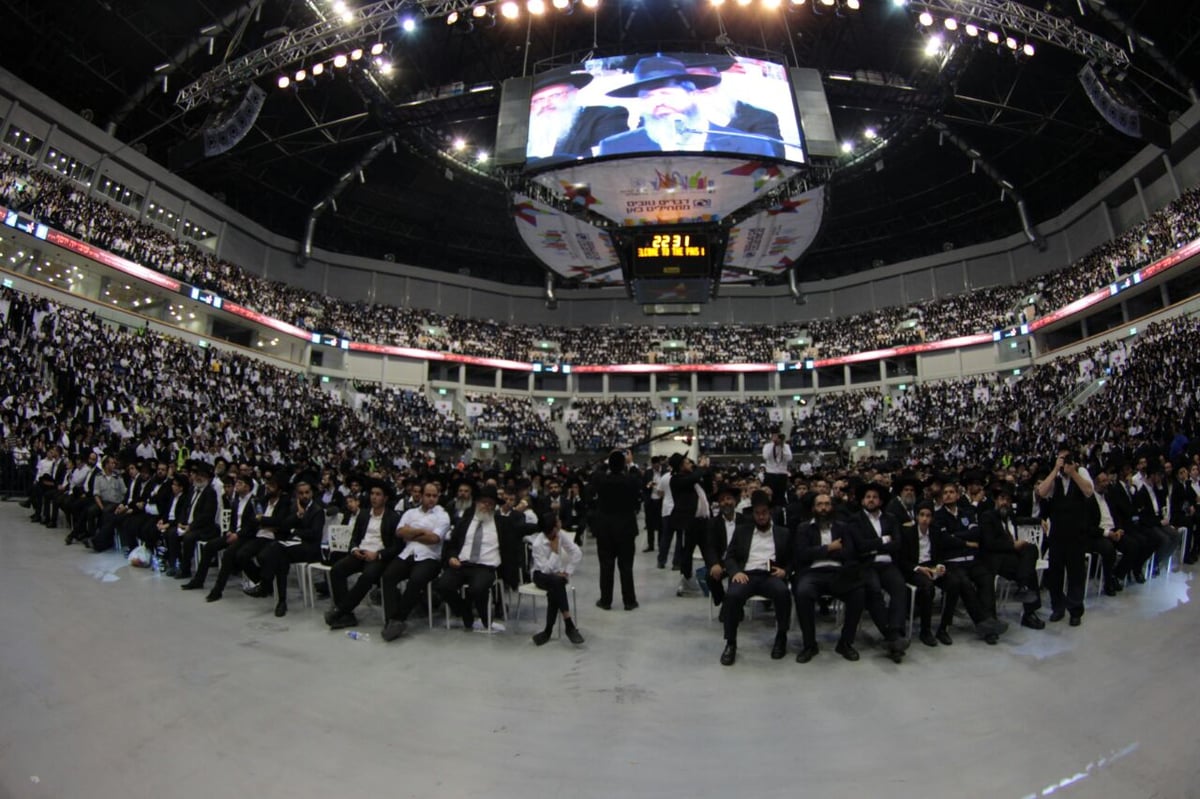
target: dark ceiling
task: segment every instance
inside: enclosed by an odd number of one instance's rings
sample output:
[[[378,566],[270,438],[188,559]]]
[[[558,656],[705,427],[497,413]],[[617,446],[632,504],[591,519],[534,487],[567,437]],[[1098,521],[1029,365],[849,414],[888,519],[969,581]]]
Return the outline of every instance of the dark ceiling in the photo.
[[[283,92],[271,74],[257,81],[269,94],[254,129],[231,151],[180,170],[180,175],[276,232],[300,238],[309,210],[388,128],[399,130],[399,145],[380,154],[319,221],[315,242],[320,247],[530,284],[541,282],[542,269],[523,247],[507,212],[507,194],[499,184],[449,166],[434,150],[457,136],[488,150],[494,139],[499,96],[494,92],[406,110],[402,105],[423,91],[457,81],[497,83],[550,60],[584,54],[712,48],[723,32],[735,51],[765,50],[823,72],[870,72],[907,85],[907,90],[828,79],[826,86],[839,138],[859,139],[866,126],[890,133],[886,148],[834,174],[824,231],[801,265],[806,277],[832,276],[1009,235],[1021,229],[1014,204],[930,123],[935,121],[969,144],[1024,196],[1034,221],[1054,217],[1145,145],[1111,128],[1091,106],[1077,79],[1081,58],[1045,44],[1020,61],[989,46],[962,47],[946,70],[932,69],[914,13],[887,0],[863,0],[858,12],[813,14],[809,4],[785,13],[726,2],[719,12],[706,0],[603,0],[596,15],[581,7],[569,16],[553,12],[531,23],[504,21],[463,34],[432,18],[410,34],[395,26],[384,36],[397,69],[373,96],[368,82],[333,73]],[[228,30],[196,49],[201,30],[247,5],[248,0],[0,0],[6,22],[0,29],[0,58],[6,68],[75,111],[89,110],[98,126],[116,122],[115,134],[166,165],[170,149],[203,129],[211,108],[182,114],[174,104],[176,91],[226,59],[241,56],[289,30],[313,25],[327,0],[263,0],[238,37]],[[1143,37],[1187,80],[1199,74],[1200,0],[1107,0],[1107,9]],[[1191,104],[1178,80],[1138,41],[1123,88],[1150,116],[1166,122]],[[1026,4],[1056,14],[1120,45],[1127,40],[1113,22],[1081,11],[1076,0]],[[164,93],[154,69],[191,47],[197,50],[169,72],[169,93]]]

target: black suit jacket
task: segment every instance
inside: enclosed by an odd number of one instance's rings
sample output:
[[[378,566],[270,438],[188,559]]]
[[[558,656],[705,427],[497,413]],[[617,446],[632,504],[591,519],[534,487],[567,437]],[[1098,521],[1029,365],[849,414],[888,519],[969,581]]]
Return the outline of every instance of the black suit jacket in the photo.
[[[1157,512],[1151,498],[1149,492],[1155,489],[1147,482],[1140,487],[1134,496],[1133,503],[1135,510],[1135,520],[1142,529],[1162,526],[1162,512],[1167,509],[1166,496],[1165,490],[1156,490]]]
[[[740,131],[718,125],[709,125],[707,137],[705,141],[704,152],[713,152],[768,156],[774,156],[773,143],[766,140],[740,135]],[[662,148],[652,140],[644,128],[640,128],[607,137],[599,143],[599,155],[604,156],[621,154],[650,153],[662,152]]]
[[[216,520],[218,505],[216,491],[210,482],[201,492],[193,508],[191,508],[191,499],[190,494],[182,512],[185,517],[180,523],[188,525],[188,531],[198,539],[205,540],[216,536],[219,532]]]
[[[288,515],[276,533],[276,540],[299,539],[303,544],[319,548],[322,540],[326,518],[324,509],[319,502],[314,499],[302,513],[298,513],[298,509],[293,501],[289,499],[287,509]]]
[[[752,523],[737,526],[729,543],[724,560],[724,568],[728,574],[733,575],[745,570],[746,564],[750,554],[751,542],[756,528]],[[791,573],[794,547],[791,534],[786,527],[774,523],[772,527],[775,549],[774,564],[785,571],[785,580]]]
[[[235,496],[229,508],[231,512],[230,525],[230,532],[236,532],[240,540],[256,537],[259,525],[254,499],[252,495],[239,518],[235,518],[239,499]]]
[[[501,563],[499,570],[500,577],[510,588],[515,589],[519,583],[520,568],[524,558],[523,536],[536,533],[536,526],[528,523],[523,513],[512,512],[507,516],[502,516],[498,511],[494,516],[499,540]],[[453,528],[449,537],[443,545],[442,552],[442,563],[446,566],[451,558],[459,558],[467,534],[474,519],[474,508],[467,510]]]
[[[860,510],[854,516],[851,523],[855,538],[855,548],[862,560],[868,563],[873,562],[876,555],[885,554],[891,555],[894,561],[898,558],[900,547],[899,529],[895,518],[886,513],[881,513],[880,518],[881,533],[877,534],[865,510]],[[884,541],[885,536],[889,541]]]
[[[932,547],[935,561],[940,563],[951,559],[969,556],[974,557],[982,554],[982,548],[973,548],[968,546],[968,542],[980,543],[981,533],[978,522],[970,505],[959,502],[957,516],[944,507],[938,510],[934,516]]]
[[[792,564],[797,576],[811,568],[812,563],[818,560],[831,560],[841,562],[843,570],[858,565],[860,555],[855,549],[855,537],[852,529],[843,522],[834,520],[831,532],[833,540],[841,540],[842,550],[830,552],[822,543],[818,524],[815,520],[799,527],[794,540],[794,552]]]
[[[592,148],[602,140],[629,130],[628,110],[620,106],[588,106],[581,109],[571,128],[556,144],[553,155],[547,158],[530,159],[529,166],[536,166],[541,163],[547,163],[562,159],[592,158]]]
[[[699,502],[699,496],[694,487],[700,485],[706,476],[706,471],[694,468],[693,472],[673,474],[669,482],[674,504],[672,515],[672,524],[678,529],[682,530],[697,518],[697,513]]]
[[[997,510],[988,510],[980,515],[980,551],[991,554],[1011,554],[1017,551],[1013,538],[1005,528]],[[1016,518],[1010,508],[1009,520],[1015,531],[1016,525]]]
[[[386,560],[392,559],[404,548],[397,546],[398,540],[395,535],[401,516],[393,508],[385,508],[381,526],[381,536],[383,543],[383,549],[380,553],[380,557]],[[368,508],[359,511],[352,534],[349,547],[351,551],[358,547],[365,536],[372,512]]]
[[[705,529],[705,535],[700,543],[703,558],[707,567],[723,563],[725,555],[729,547],[730,541],[724,517],[719,514],[708,520]],[[741,517],[735,516],[735,530],[747,522]]]
[[[898,566],[903,574],[908,574],[914,571],[921,563],[919,559],[920,553],[920,537],[919,528],[916,523],[900,525],[900,546],[898,556]],[[931,547],[930,556],[936,562],[933,552],[934,529],[931,523],[929,534]]]
[[[595,513],[600,516],[608,516],[627,519],[636,516],[641,497],[641,476],[635,469],[627,472],[614,474],[603,472],[595,474],[590,482],[595,498]]]

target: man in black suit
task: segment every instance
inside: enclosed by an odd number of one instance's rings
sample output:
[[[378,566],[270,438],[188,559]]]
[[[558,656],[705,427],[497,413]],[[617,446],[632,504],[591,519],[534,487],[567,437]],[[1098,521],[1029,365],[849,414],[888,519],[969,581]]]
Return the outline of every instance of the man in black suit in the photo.
[[[720,84],[721,76],[709,74],[689,74],[682,62],[674,58],[658,55],[640,59],[633,70],[633,82],[608,92],[609,97],[639,99],[641,126],[636,129],[609,136],[599,142],[599,155],[689,151],[719,152],[774,157],[772,142],[708,121],[697,102],[695,92]]]
[[[498,576],[511,588],[516,588],[523,551],[523,536],[536,530],[536,526],[528,523],[524,514],[527,507],[524,501],[516,505],[507,516],[497,511],[498,494],[495,487],[486,484],[478,493],[474,508],[462,517],[442,547],[443,570],[435,583],[435,590],[455,615],[461,618],[466,632],[473,630],[476,618],[486,619],[487,604],[491,588]],[[459,592],[466,585],[467,596],[464,601]]]
[[[1050,595],[1052,610],[1049,621],[1058,622],[1069,612],[1071,626],[1079,626],[1082,620],[1086,579],[1085,553],[1087,544],[1088,518],[1088,500],[1094,492],[1093,483],[1086,469],[1077,463],[1072,447],[1064,444],[1059,447],[1055,464],[1047,476],[1037,485],[1036,494],[1044,502],[1045,516],[1050,522],[1048,550],[1049,565],[1045,573],[1045,581]],[[1065,594],[1063,588],[1065,572],[1067,587]]]
[[[847,525],[835,520],[832,499],[828,493],[817,493],[813,499],[813,520],[799,529],[795,542],[793,593],[803,640],[802,648],[795,660],[807,664],[819,651],[815,634],[815,608],[819,597],[832,596],[844,602],[844,618],[840,637],[835,650],[847,660],[856,661],[860,658],[853,645],[864,604],[861,563],[855,550],[853,532]]]
[[[783,158],[785,153],[781,135],[779,118],[776,114],[745,102],[724,86],[720,85],[697,91],[699,103],[710,123],[722,124],[733,130],[764,137],[769,140],[773,156]],[[737,63],[733,57],[723,54],[687,54],[683,59],[688,73],[696,75],[714,75],[721,77]]]
[[[530,121],[527,151],[529,166],[537,166],[541,163],[592,157],[594,148],[604,139],[629,130],[628,110],[620,106],[579,106],[579,90],[591,83],[594,78],[589,73],[581,71],[566,73],[556,70],[536,78],[530,101]]]
[[[1139,574],[1154,550],[1136,528],[1133,518],[1136,511],[1114,468],[1110,467],[1096,476],[1093,496],[1094,510],[1090,511],[1098,523],[1090,528],[1089,550],[1099,558],[1104,579],[1104,593],[1110,597],[1123,590],[1123,582],[1132,571]],[[1118,552],[1122,555],[1119,564],[1116,558]]]
[[[218,509],[218,499],[211,482],[213,474],[213,467],[205,461],[197,461],[192,467],[192,486],[185,509],[180,521],[179,536],[175,538],[176,544],[176,556],[180,564],[176,579],[188,579],[192,577],[191,567],[196,543],[214,538],[219,534],[216,516]],[[173,539],[168,536],[168,543]]]
[[[1167,488],[1164,484],[1164,473],[1161,464],[1155,461],[1147,466],[1145,480],[1134,496],[1133,502],[1139,526],[1143,535],[1151,545],[1155,560],[1153,566],[1153,576],[1157,576],[1179,545],[1182,536],[1177,529],[1170,525],[1170,509]]]
[[[1009,626],[994,616],[994,573],[982,554],[980,528],[971,506],[961,502],[957,484],[948,479],[941,487],[942,506],[934,513],[933,557],[937,564],[945,566],[947,583],[955,585],[973,623],[976,632],[988,645],[995,645]],[[950,621],[944,614],[943,623],[947,629]]]
[[[894,517],[881,511],[886,489],[878,483],[866,483],[859,491],[859,510],[851,520],[855,537],[855,550],[863,560],[863,573],[866,607],[879,632],[884,638],[886,651],[893,662],[901,662],[908,643],[903,635],[909,602],[908,588],[896,564],[901,544],[898,526]],[[884,593],[888,596],[888,607],[884,603]]]
[[[724,567],[724,557],[734,532],[740,521],[736,513],[739,494],[738,488],[730,484],[721,484],[716,491],[719,513],[708,521],[701,548],[707,570],[705,577],[713,604],[718,607],[722,606],[725,594],[724,579],[728,575]],[[724,621],[726,609],[722,608],[720,620]]]
[[[894,494],[885,507],[885,512],[893,516],[901,526],[915,524],[916,520],[917,504],[922,486],[920,479],[909,473],[902,475],[894,481],[893,488]]]
[[[672,473],[669,483],[674,505],[671,516],[670,526],[677,534],[682,533],[683,545],[676,553],[681,574],[681,581],[676,593],[680,596],[694,593],[700,589],[693,576],[693,553],[702,540],[709,515],[706,493],[702,495],[708,476],[707,468],[709,464],[708,456],[702,456],[698,465],[681,452],[671,455],[670,462]]]
[[[212,560],[218,552],[229,549],[245,538],[252,538],[257,530],[257,521],[249,477],[239,474],[233,482],[234,495],[230,507],[230,520],[229,529],[202,543],[200,557],[194,577],[180,587],[184,590],[196,590],[203,587]],[[227,551],[222,561],[232,558],[232,553]]]
[[[630,612],[638,607],[632,569],[636,548],[637,527],[636,514],[640,499],[641,479],[632,463],[632,453],[613,451],[608,458],[607,471],[599,472],[592,477],[591,485],[595,498],[595,511],[590,517],[597,543],[597,551],[600,567],[600,597],[595,605],[606,611],[612,608],[614,571],[619,568],[622,598],[625,609]]]
[[[291,504],[287,495],[282,492],[284,482],[274,474],[264,481],[261,502],[255,498],[253,526],[248,522],[238,521],[246,527],[239,528],[238,539],[230,546],[222,560],[215,585],[206,598],[207,603],[220,600],[229,578],[236,572],[240,571],[252,586],[242,590],[250,596],[257,596],[261,583],[260,568],[256,560],[274,543],[289,515]]]
[[[789,591],[787,581],[792,553],[792,540],[787,528],[773,522],[771,512],[771,496],[762,490],[753,492],[751,499],[752,524],[737,525],[725,554],[724,571],[731,575],[729,588],[725,598],[724,629],[726,645],[720,659],[721,664],[728,666],[735,662],[737,647],[737,631],[746,601],[753,596],[767,597],[773,604],[776,616],[776,633],[771,653],[772,659],[782,659],[786,653],[787,633],[790,622]]]
[[[1035,544],[1018,538],[1012,505],[1013,491],[1007,484],[1002,483],[993,490],[993,509],[984,511],[980,516],[981,548],[993,572],[1017,584],[1015,599],[1024,605],[1020,625],[1038,630],[1045,628],[1045,622],[1036,614],[1041,605],[1037,564],[1040,554]],[[990,610],[995,616],[995,608]]]
[[[395,546],[395,532],[401,517],[389,506],[391,497],[382,480],[370,485],[368,496],[369,509],[358,513],[349,544],[348,554],[333,563],[329,576],[333,604],[324,617],[332,630],[355,626],[358,620],[353,611],[375,584],[379,582],[391,561],[399,550]],[[426,501],[436,506],[438,498],[436,487],[431,483],[426,486],[433,495]],[[355,574],[360,575],[353,587],[348,586],[349,577]],[[439,508],[444,517],[446,511]]]
[[[325,515],[324,510],[314,498],[312,483],[305,481],[296,482],[295,502],[288,509],[289,515],[275,532],[275,540],[263,550],[259,557],[262,567],[261,582],[258,588],[250,593],[257,597],[268,597],[272,595],[271,583],[275,585],[276,604],[274,613],[277,618],[287,614],[286,587],[288,574],[293,564],[319,561],[321,557],[320,546],[324,531]]]
[[[916,587],[916,607],[920,630],[919,639],[927,646],[934,647],[940,642],[946,645],[953,644],[947,629],[952,621],[959,591],[957,584],[946,579],[947,570],[935,562],[933,552],[933,527],[934,511],[932,502],[923,501],[916,508],[915,521],[902,523],[900,527],[901,546],[898,556],[899,568],[907,583]],[[932,631],[932,610],[935,587],[942,588],[944,595],[942,620],[936,636]]]

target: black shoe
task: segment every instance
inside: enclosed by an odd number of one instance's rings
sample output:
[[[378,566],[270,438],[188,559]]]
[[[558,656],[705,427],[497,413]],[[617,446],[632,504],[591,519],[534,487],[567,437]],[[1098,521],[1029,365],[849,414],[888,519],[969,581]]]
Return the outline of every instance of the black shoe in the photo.
[[[30,521],[34,523],[42,523],[42,520],[39,514],[34,514],[30,517]]]
[[[69,546],[74,542],[75,538],[73,533],[68,533],[65,537],[64,544]]]
[[[624,603],[624,609],[627,611],[631,611],[636,609],[639,607],[639,603],[635,600],[633,601]]]
[[[29,498],[18,503],[20,507],[28,509],[32,506],[32,502]]]
[[[932,632],[928,630],[923,630],[919,636],[919,640],[925,645],[931,647],[936,647],[938,643],[938,639],[934,636]]]
[[[1105,596],[1114,597],[1120,589],[1119,585],[1116,580],[1110,579],[1104,582],[1103,593]]]
[[[1020,622],[1021,626],[1036,630],[1040,630],[1045,628],[1045,623],[1034,611],[1023,615]]]
[[[725,647],[720,657],[720,663],[725,666],[730,666],[734,664],[736,657],[736,644],[732,642],[728,642]]]
[[[162,571],[162,575],[165,577],[172,578],[177,574],[175,567],[169,566]]]
[[[286,616],[287,612],[287,606],[286,601],[280,600],[276,605],[274,611],[274,615],[277,617],[282,617]]]
[[[1146,583],[1146,579],[1144,575],[1141,571],[1132,572],[1132,576],[1135,582],[1140,585]]]
[[[860,660],[860,656],[857,651],[851,644],[839,642],[835,648],[835,651],[845,659],[852,662]]]
[[[653,552],[655,551],[655,547],[651,546],[652,547],[647,547],[642,550],[644,554],[645,553]]]
[[[353,612],[343,613],[338,613],[329,623],[330,629],[337,630],[353,627],[358,625],[358,620]]]
[[[1081,626],[1082,620],[1082,615],[1071,615],[1068,623],[1069,626],[1076,627]]]
[[[330,592],[327,586],[323,585],[315,586],[315,592],[317,597],[321,599],[326,599],[330,598]]]
[[[206,602],[212,603],[218,601],[222,598],[222,592],[213,590],[206,596]]]
[[[1057,609],[1053,610],[1049,617],[1049,622],[1058,622],[1062,620],[1066,615],[1065,610]]]
[[[584,643],[584,639],[577,627],[573,625],[566,628],[566,635],[571,644],[580,645]]]
[[[996,645],[999,640],[999,636],[994,634],[990,634],[985,636],[983,640],[989,645]]]
[[[895,663],[899,663],[903,661],[905,647],[901,645],[901,639],[885,640],[885,650],[889,658]]]
[[[550,640],[551,634],[550,630],[544,630],[533,635],[532,638],[533,642],[539,647],[545,644]]]
[[[936,633],[935,637],[939,643],[945,646],[952,646],[953,641],[947,630],[945,628],[941,628]]]
[[[664,563],[658,563],[657,566],[658,569],[663,570],[666,568]]]
[[[796,657],[796,663],[808,663],[819,653],[819,649],[817,645],[803,647]]]
[[[243,592],[248,596],[256,598],[267,598],[273,595],[270,588],[260,584],[252,588],[243,589]]]
[[[203,583],[198,581],[194,578],[180,586],[182,590],[195,590],[203,588]]]
[[[407,627],[406,622],[392,619],[387,621],[381,633],[383,640],[390,641],[397,639],[406,631]]]
[[[45,525],[47,529],[54,530],[58,528],[57,523],[53,522],[46,522]]]
[[[325,613],[323,617],[326,624],[332,624],[337,617],[342,613],[335,605],[328,610]]]
[[[602,600],[597,600],[595,606],[603,610],[611,610],[611,603],[606,603]]]
[[[781,635],[777,635],[770,653],[771,658],[776,660],[781,659],[786,655],[787,647],[787,641],[786,634]]]

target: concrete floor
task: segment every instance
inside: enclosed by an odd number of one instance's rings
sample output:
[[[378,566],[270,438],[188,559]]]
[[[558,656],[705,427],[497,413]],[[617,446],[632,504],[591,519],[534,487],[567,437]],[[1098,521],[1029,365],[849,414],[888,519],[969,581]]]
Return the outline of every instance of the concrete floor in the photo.
[[[738,664],[720,667],[721,636],[700,598],[675,598],[676,579],[639,553],[636,569],[641,610],[603,612],[596,608],[594,546],[589,542],[578,584],[584,647],[556,640],[536,650],[528,614],[520,634],[480,635],[413,625],[414,633],[390,645],[378,639],[377,610],[359,611],[372,640],[358,642],[326,629],[318,612],[303,609],[294,588],[291,614],[277,621],[270,603],[231,591],[215,605],[148,571],[130,569],[119,556],[63,547],[60,534],[27,524],[16,503],[3,503],[0,517],[0,797],[456,797],[709,797],[760,791],[818,796],[978,797],[1200,797],[1196,663],[1200,661],[1199,610],[1189,599],[1192,575],[1186,571],[1091,603],[1081,629],[1052,624],[1042,633],[1015,627],[1017,606],[1004,609],[1014,627],[998,647],[988,647],[961,630],[952,648],[915,645],[904,665],[893,665],[859,633],[860,663],[846,663],[832,652],[833,625],[822,625],[823,652],[808,665],[768,659],[772,624],[760,618],[743,626]]]

